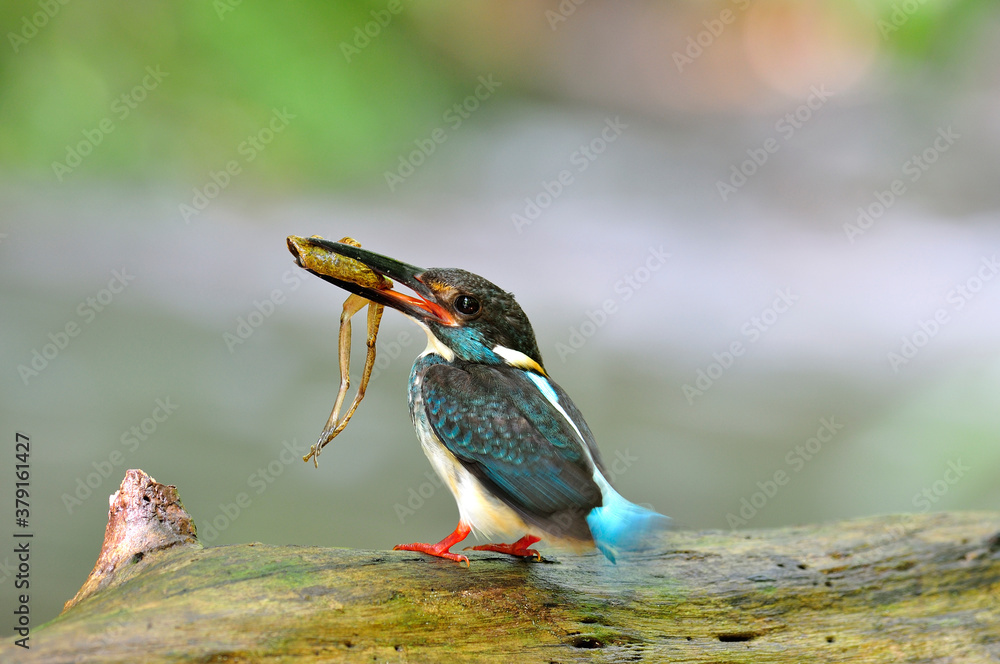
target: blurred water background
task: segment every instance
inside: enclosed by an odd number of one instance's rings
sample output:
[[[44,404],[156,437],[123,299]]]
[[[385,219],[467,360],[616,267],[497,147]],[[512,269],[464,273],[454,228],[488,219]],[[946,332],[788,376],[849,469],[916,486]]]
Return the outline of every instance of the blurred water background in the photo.
[[[622,493],[672,516],[680,528],[769,527],[882,513],[998,508],[1000,348],[1000,180],[1000,6],[980,0],[773,0],[693,2],[307,2],[258,5],[219,0],[198,4],[11,2],[0,7],[5,43],[0,49],[0,316],[3,538],[14,533],[14,432],[31,435],[32,616],[35,624],[53,617],[84,580],[100,550],[108,500],[129,467],[176,486],[207,544],[262,542],[385,549],[399,542],[438,540],[453,528],[458,511],[423,457],[408,419],[405,380],[425,341],[416,326],[390,310],[383,319],[378,372],[351,426],[323,453],[318,471],[300,460],[324,424],[337,388],[336,334],[343,293],[293,267],[285,235],[354,236],[368,248],[418,265],[468,268],[513,291],[533,322],[547,368],[587,416]],[[12,545],[0,552],[0,614],[10,616],[15,596]]]

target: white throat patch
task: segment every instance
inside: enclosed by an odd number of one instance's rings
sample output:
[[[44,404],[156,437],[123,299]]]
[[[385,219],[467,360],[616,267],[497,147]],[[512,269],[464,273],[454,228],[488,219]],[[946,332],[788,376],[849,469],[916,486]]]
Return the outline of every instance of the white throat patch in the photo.
[[[415,321],[423,328],[427,335],[428,339],[428,344],[421,356],[431,353],[435,353],[440,355],[448,362],[454,361],[455,355],[453,351],[439,340],[433,333],[427,325],[420,321]]]

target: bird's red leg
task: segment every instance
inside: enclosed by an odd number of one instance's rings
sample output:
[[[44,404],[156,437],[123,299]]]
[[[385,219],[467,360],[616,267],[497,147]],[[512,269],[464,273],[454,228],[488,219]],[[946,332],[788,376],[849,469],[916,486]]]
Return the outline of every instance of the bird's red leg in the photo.
[[[542,538],[527,534],[513,544],[490,544],[468,547],[464,550],[493,551],[516,556],[527,557],[534,557],[541,561],[541,556],[537,550],[529,548],[532,544],[538,542]]]
[[[464,522],[460,521],[454,531],[448,536],[436,544],[416,543],[398,545],[394,546],[394,550],[400,550],[415,551],[438,557],[444,558],[458,562],[463,562],[469,567],[469,559],[464,555],[451,553],[448,549],[467,538],[471,531],[470,526]]]

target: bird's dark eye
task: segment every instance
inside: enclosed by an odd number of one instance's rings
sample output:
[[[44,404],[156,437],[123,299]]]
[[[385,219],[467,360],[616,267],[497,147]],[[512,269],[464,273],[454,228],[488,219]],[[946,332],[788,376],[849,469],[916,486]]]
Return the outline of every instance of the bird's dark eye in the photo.
[[[455,309],[460,313],[467,316],[471,316],[477,314],[481,308],[480,302],[476,298],[469,295],[459,295],[454,302]]]

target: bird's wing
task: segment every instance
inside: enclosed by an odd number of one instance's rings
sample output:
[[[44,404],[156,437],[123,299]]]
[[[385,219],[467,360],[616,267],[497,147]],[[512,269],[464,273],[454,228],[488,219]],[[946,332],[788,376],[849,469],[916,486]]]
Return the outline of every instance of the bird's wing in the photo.
[[[574,403],[560,386],[552,381],[548,381],[556,394],[558,402],[575,424],[584,440],[590,453],[591,458],[603,475],[605,475],[603,462],[593,434],[589,428],[582,414],[577,408]]]
[[[580,424],[575,428],[522,370],[474,365],[457,366],[438,364],[430,367],[422,378],[422,394],[429,423],[440,440],[474,476],[487,483],[503,501],[520,512],[540,517],[568,511],[584,514],[602,502],[601,491],[593,478],[593,469],[579,432]],[[579,413],[573,406],[566,413]]]

